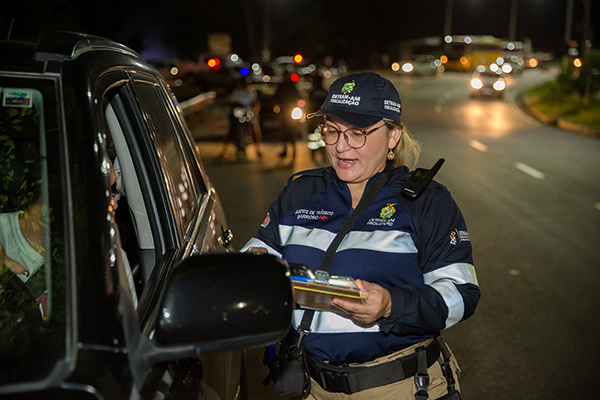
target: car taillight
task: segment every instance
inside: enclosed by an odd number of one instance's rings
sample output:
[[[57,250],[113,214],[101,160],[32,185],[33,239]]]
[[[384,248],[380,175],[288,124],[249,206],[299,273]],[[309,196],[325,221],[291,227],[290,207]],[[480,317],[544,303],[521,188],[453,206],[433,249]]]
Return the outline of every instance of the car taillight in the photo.
[[[221,62],[220,59],[216,58],[211,58],[207,60],[207,64],[211,69],[215,70],[219,70],[221,66]]]

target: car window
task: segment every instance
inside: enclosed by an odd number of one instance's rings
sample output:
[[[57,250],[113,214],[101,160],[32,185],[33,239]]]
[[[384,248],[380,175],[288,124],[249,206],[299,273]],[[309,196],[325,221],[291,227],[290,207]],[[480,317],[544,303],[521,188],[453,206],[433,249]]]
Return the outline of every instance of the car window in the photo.
[[[164,100],[170,105],[169,110],[170,111],[169,115],[174,124],[177,128],[179,132],[178,138],[180,139],[180,144],[184,153],[189,161],[188,165],[189,173],[197,179],[193,180],[198,199],[209,192],[208,191],[201,171],[199,152],[191,134],[186,128],[187,126],[182,111],[174,94],[170,92],[168,94],[163,90],[161,90],[162,96],[171,96]]]
[[[39,379],[50,372],[57,360],[65,355],[66,307],[63,213],[63,195],[61,173],[60,141],[56,115],[55,86],[53,81],[14,79],[10,81],[3,78],[0,82],[0,173],[2,180],[0,187],[0,255],[2,266],[0,274],[0,382],[6,383]]]
[[[145,81],[136,81],[135,86],[139,94],[140,101],[148,114],[148,120],[154,129],[154,138],[158,155],[165,177],[165,181],[170,197],[175,217],[179,222],[179,226],[184,229],[180,232],[185,232],[185,228],[192,217],[192,212],[198,199],[198,195],[193,178],[190,173],[183,150],[177,136],[177,131],[168,112],[170,105],[160,94],[161,86]]]

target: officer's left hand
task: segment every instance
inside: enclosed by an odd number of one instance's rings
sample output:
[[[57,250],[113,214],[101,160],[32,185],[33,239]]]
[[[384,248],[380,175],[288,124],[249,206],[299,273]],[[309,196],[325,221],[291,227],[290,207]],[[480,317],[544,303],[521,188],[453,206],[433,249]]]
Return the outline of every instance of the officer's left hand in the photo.
[[[359,287],[366,290],[366,300],[363,304],[337,298],[333,299],[331,304],[349,313],[352,319],[362,324],[368,325],[373,323],[383,317],[389,317],[391,310],[391,298],[389,292],[378,284],[368,282],[357,279],[356,282]]]

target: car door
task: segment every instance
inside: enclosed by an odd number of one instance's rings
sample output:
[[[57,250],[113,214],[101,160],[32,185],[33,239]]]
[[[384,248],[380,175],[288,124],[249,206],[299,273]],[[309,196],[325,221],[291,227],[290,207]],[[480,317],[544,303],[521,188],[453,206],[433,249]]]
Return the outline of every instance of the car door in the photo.
[[[109,91],[105,115],[118,157],[130,213],[129,225],[121,229],[128,254],[139,254],[132,264],[136,274],[136,287],[141,289],[139,313],[142,331],[159,290],[162,279],[181,260],[193,254],[209,251],[228,251],[227,241],[222,239],[227,227],[222,209],[214,191],[210,189],[174,99],[159,80],[148,74],[128,70],[129,80]],[[197,367],[191,362],[185,365],[183,372],[171,367],[171,375],[178,373],[178,377],[165,375],[160,379],[189,381],[195,375],[201,386],[200,393],[211,398],[216,395],[223,399],[234,399],[239,391],[241,352],[226,352],[199,358]]]

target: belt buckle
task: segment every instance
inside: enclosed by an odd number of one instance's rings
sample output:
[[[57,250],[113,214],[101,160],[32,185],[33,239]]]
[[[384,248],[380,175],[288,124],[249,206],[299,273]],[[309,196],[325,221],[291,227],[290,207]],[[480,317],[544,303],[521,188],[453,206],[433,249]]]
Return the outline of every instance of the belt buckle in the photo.
[[[328,382],[335,387],[334,390],[342,392],[346,394],[350,395],[354,392],[350,386],[348,379],[349,373],[347,372],[340,372],[329,371],[322,373],[323,377],[327,380],[327,375],[331,380]]]

